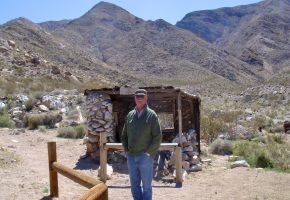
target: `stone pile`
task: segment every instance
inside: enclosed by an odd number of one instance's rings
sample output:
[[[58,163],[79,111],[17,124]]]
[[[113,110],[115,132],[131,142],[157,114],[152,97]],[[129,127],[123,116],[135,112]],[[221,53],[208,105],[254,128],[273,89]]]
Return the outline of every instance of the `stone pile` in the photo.
[[[87,136],[84,141],[85,144],[86,142],[87,148],[87,153],[94,159],[98,160],[99,156],[99,145],[100,133],[104,132],[105,133],[106,133],[108,143],[109,142],[114,142],[113,133],[113,107],[109,96],[105,94],[100,94],[94,93],[88,95],[86,100],[87,116],[87,123],[88,131]]]
[[[197,156],[199,155],[198,148],[198,143],[196,137],[196,131],[193,129],[191,129],[187,132],[183,133],[182,138],[181,136],[182,156],[182,168],[188,172],[200,171],[202,168],[201,162],[199,157]],[[169,166],[173,166],[175,161],[175,154],[173,153],[168,164]],[[179,143],[179,136],[177,135],[175,139],[171,142],[175,143]]]

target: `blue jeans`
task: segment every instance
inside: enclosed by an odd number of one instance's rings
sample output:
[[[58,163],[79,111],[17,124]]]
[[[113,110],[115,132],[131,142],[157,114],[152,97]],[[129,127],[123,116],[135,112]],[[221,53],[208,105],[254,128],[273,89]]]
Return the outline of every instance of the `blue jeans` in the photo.
[[[127,154],[127,161],[130,179],[131,185],[131,190],[134,200],[152,200],[152,190],[153,168],[153,159],[148,155],[144,153],[136,156],[131,155]],[[141,186],[141,181],[142,183],[142,189]]]

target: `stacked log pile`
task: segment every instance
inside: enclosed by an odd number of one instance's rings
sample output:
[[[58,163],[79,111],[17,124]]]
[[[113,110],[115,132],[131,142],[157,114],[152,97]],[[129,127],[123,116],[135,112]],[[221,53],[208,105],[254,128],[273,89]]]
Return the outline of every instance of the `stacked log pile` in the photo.
[[[87,147],[87,152],[91,157],[91,158],[95,160],[99,160],[99,147],[100,133],[105,132],[107,136],[107,142],[114,142],[113,134],[114,130],[113,121],[113,108],[110,97],[109,95],[96,93],[92,93],[87,96],[86,100],[87,116],[87,123],[88,131],[86,139],[84,141]]]
[[[187,132],[183,133],[181,138],[182,154],[182,166],[185,171],[189,172],[200,171],[202,168],[201,162],[199,157],[197,156],[199,155],[198,148],[198,143],[196,137],[196,131],[193,129],[191,129]],[[169,161],[168,165],[174,167],[174,164],[175,156],[173,152]],[[179,143],[179,136],[177,135],[175,139],[171,142],[175,143]]]

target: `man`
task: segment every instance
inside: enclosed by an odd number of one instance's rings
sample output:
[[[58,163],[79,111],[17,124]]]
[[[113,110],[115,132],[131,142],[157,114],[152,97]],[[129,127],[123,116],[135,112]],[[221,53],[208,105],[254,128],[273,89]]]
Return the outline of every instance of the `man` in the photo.
[[[159,148],[160,144],[162,140],[162,134],[159,121],[157,115],[153,110],[148,107],[147,102],[148,98],[146,90],[142,89],[138,89],[135,93],[134,98],[136,105],[135,109],[129,112],[126,118],[122,134],[122,143],[127,153],[127,162],[128,166],[131,185],[131,190],[134,200],[152,200],[152,189],[153,167],[153,160]],[[142,189],[141,186],[141,181],[142,183]]]

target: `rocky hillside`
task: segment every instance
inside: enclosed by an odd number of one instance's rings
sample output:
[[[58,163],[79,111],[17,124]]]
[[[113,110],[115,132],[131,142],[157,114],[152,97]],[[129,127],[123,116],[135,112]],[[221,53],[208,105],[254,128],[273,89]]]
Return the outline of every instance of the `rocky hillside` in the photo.
[[[233,55],[252,66],[252,69],[257,70],[259,75],[263,77],[268,78],[274,74],[282,70],[289,69],[290,63],[290,57],[288,56],[290,48],[289,34],[290,26],[289,22],[290,4],[290,0],[267,0],[259,3],[243,6],[239,6],[231,8],[223,8],[215,10],[193,12],[186,15],[181,21],[176,24],[178,27],[183,28],[192,32],[198,36],[218,46],[219,49],[223,49]]]
[[[68,89],[75,88],[81,89],[91,87],[98,87],[104,85],[131,83],[130,82],[136,80],[128,75],[126,76],[102,61],[93,55],[89,55],[77,46],[72,43],[68,43],[62,39],[55,36],[45,30],[40,26],[24,18],[18,18],[0,26],[0,69],[1,73],[0,78],[0,85],[1,95],[17,92],[17,89],[28,92],[32,90],[42,91],[45,90],[52,90],[59,87]]]

